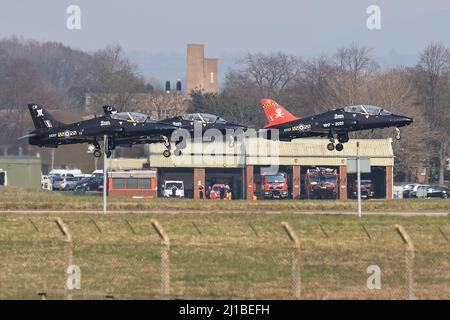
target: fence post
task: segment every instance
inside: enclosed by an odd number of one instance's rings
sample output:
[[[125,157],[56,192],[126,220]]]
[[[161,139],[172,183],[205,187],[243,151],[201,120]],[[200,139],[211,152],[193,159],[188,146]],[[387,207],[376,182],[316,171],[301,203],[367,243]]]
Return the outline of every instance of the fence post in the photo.
[[[294,246],[292,253],[292,294],[295,299],[301,299],[301,275],[300,264],[301,244],[300,240],[290,225],[286,222],[282,222],[281,224],[291,241],[293,242]]]
[[[71,289],[68,287],[69,275],[67,272],[68,268],[73,265],[73,248],[72,235],[66,224],[65,224],[61,218],[57,218],[55,222],[65,237],[65,272],[66,276],[64,290],[64,296],[65,300],[72,300],[73,296],[72,297]]]
[[[158,234],[161,240],[161,263],[160,267],[161,281],[161,295],[164,297],[168,297],[170,293],[170,261],[169,257],[170,251],[170,242],[169,238],[162,227],[157,220],[153,219],[152,218],[151,223]]]
[[[413,272],[415,254],[414,251],[414,246],[412,241],[410,237],[402,225],[396,224],[395,227],[400,236],[405,244],[405,255],[406,277],[406,286],[405,290],[406,295],[406,299],[412,300],[415,299],[414,294],[414,270]]]

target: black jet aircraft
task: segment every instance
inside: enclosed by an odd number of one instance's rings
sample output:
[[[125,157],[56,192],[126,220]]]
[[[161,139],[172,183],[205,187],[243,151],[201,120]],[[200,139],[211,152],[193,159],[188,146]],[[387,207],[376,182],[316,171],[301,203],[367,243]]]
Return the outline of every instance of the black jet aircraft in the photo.
[[[293,139],[307,137],[328,137],[330,143],[326,146],[329,151],[335,150],[342,151],[344,147],[343,144],[349,141],[348,133],[354,131],[392,127],[396,127],[396,133],[395,138],[399,141],[401,137],[399,127],[407,126],[413,122],[413,118],[395,114],[383,108],[370,105],[356,105],[339,108],[316,115],[307,117],[301,119],[294,116],[273,100],[269,99],[262,99],[261,103],[264,109],[268,122],[264,129],[279,129],[279,141],[290,141]],[[335,135],[338,142],[335,146]]]
[[[203,133],[210,129],[216,129],[220,131],[224,137],[229,134],[228,138],[231,146],[234,142],[236,137],[240,132],[236,130],[242,130],[242,132],[248,130],[246,126],[229,122],[221,117],[212,114],[204,113],[190,113],[183,115],[165,119],[160,121],[159,123],[175,126],[178,128],[187,130],[191,135],[194,131],[194,127],[195,123],[201,124],[202,132]],[[185,143],[180,141],[175,145],[185,147]],[[163,155],[167,156],[166,154]]]
[[[148,143],[158,143],[163,142],[167,148],[171,148],[169,140],[171,133],[178,127],[164,123],[160,123],[152,119],[146,114],[134,112],[118,112],[114,107],[108,106],[104,107],[105,115],[87,120],[68,124],[61,123],[45,109],[37,104],[27,104],[35,127],[33,131],[19,139],[28,138],[29,144],[43,147],[56,148],[61,145],[84,143],[92,144],[94,147],[93,153],[95,157],[101,157],[102,153],[99,141],[103,140],[104,136],[107,136],[108,143],[105,152],[107,157],[111,157],[111,152],[117,146],[131,146],[135,144]]]

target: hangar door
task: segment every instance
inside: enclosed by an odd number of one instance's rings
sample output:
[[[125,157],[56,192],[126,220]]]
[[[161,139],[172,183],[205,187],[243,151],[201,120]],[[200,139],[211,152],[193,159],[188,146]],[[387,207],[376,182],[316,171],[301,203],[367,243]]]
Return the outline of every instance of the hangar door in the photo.
[[[243,192],[244,188],[243,183],[244,183],[243,174],[243,169],[241,168],[206,168],[205,173],[205,178],[206,188],[211,187],[215,184],[222,184],[229,185],[232,193],[232,199],[243,199],[244,195]]]

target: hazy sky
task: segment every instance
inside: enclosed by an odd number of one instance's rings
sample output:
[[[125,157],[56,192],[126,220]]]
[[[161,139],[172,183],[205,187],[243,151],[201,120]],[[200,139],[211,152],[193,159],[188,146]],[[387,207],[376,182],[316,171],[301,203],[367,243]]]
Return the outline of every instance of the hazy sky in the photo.
[[[225,59],[247,52],[266,52],[281,51],[309,56],[324,52],[331,53],[338,47],[354,42],[374,48],[374,54],[381,56],[395,53],[401,55],[415,55],[432,41],[440,41],[450,46],[450,0],[327,0],[172,0],[168,1],[150,0],[107,1],[103,0],[41,0],[37,1],[1,0],[0,19],[0,38],[16,35],[39,40],[59,41],[76,48],[94,50],[111,43],[118,43],[130,52],[145,60],[145,55],[184,56],[186,42],[206,43],[206,55]],[[81,8],[81,30],[67,30],[66,25],[66,8],[73,3]],[[381,30],[369,31],[366,26],[367,7],[374,4],[381,8]]]

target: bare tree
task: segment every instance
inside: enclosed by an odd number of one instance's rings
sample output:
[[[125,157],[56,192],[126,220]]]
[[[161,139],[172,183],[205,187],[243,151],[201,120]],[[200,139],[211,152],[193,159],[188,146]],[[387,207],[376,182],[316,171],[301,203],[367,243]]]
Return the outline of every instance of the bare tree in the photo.
[[[272,54],[248,54],[245,58],[240,60],[240,64],[245,67],[234,76],[240,82],[248,82],[252,83],[258,88],[267,96],[280,96],[295,79],[299,76],[301,69],[301,60],[295,56],[287,55],[283,53],[276,53]]]
[[[92,82],[88,88],[93,108],[91,111],[101,111],[101,107],[106,104],[114,105],[122,109],[127,107],[130,98],[132,94],[144,90],[145,83],[142,77],[137,74],[137,69],[135,65],[131,63],[129,59],[125,57],[123,50],[120,46],[112,45],[95,53],[91,65],[91,74]]]
[[[149,95],[150,102],[149,107],[147,111],[153,116],[157,119],[164,119],[168,117],[172,117],[180,115],[186,112],[190,98],[189,96],[177,93],[168,93],[160,91]]]
[[[449,140],[450,128],[448,124],[450,119],[450,103],[448,102],[450,98],[450,50],[440,43],[432,43],[422,52],[420,60],[417,67],[419,75],[418,78],[418,84],[423,103],[426,108],[426,114],[430,120],[430,127],[434,134],[431,141],[436,147],[438,151],[437,159],[439,170],[439,182],[441,185],[444,181],[444,177],[446,162],[448,155]]]
[[[353,43],[351,46],[339,49],[335,55],[334,60],[335,71],[329,75],[328,84],[330,91],[330,99],[329,103],[333,105],[345,105],[363,103],[367,100],[368,96],[366,83],[378,68],[371,55],[371,49],[364,47],[360,47]]]

